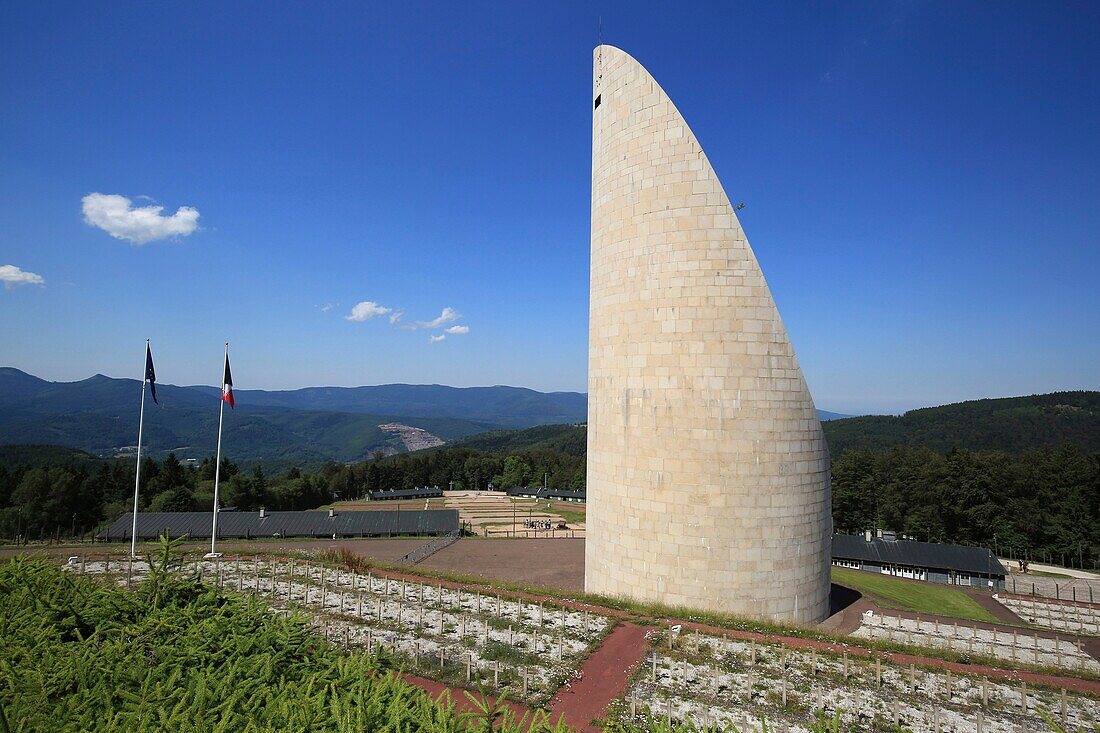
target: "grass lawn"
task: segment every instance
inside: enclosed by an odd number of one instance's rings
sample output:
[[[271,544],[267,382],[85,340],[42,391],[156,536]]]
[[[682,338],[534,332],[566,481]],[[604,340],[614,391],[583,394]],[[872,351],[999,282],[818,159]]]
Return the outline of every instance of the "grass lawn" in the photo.
[[[832,567],[832,582],[857,590],[870,600],[884,607],[977,621],[996,622],[996,618],[964,593],[950,587],[931,583],[905,581],[880,574],[840,567]]]

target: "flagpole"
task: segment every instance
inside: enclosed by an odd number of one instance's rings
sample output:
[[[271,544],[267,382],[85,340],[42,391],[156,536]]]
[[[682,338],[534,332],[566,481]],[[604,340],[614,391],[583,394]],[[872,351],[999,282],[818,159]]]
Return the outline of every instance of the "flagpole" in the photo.
[[[145,376],[143,377],[141,403],[139,422],[139,433],[137,447],[137,463],[135,477],[134,504],[132,522],[132,536],[131,557],[136,557],[136,532],[139,501],[139,495],[142,439],[144,410],[144,403],[148,374],[147,370],[143,370]],[[147,355],[149,347],[149,339],[147,339]]]
[[[220,404],[219,411],[219,425],[216,455],[215,481],[214,490],[213,519],[210,556],[216,556],[217,526],[219,505],[218,507],[218,496],[220,473],[220,460],[223,418],[224,414],[224,390],[225,386],[224,381],[224,361],[223,368],[222,394],[219,399]],[[228,361],[228,352],[229,342],[227,341],[225,345],[225,360]]]

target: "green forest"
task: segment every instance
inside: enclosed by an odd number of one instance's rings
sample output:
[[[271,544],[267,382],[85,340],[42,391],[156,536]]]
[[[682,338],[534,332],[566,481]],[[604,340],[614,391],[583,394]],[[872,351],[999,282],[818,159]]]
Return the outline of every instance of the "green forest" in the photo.
[[[369,461],[353,464],[328,463],[315,473],[293,468],[279,475],[267,475],[260,465],[244,471],[226,457],[222,460],[219,495],[221,506],[250,511],[263,507],[272,510],[316,509],[336,500],[361,499],[374,490],[435,486],[454,489],[523,486],[546,483],[553,488],[584,489],[584,458],[543,448],[512,453],[488,453],[457,447],[388,457],[378,454]],[[9,446],[0,448],[0,538],[32,540],[65,539],[84,536],[132,509],[136,463],[119,459],[99,459],[83,452],[49,446]],[[211,511],[216,462],[210,457],[197,467],[184,465],[171,453],[162,463],[148,457],[142,461],[139,497],[142,511]]]
[[[1080,567],[1096,567],[1100,539],[1100,458],[1068,443],[1058,447],[1033,448],[1022,452],[951,450],[943,454],[927,448],[851,449],[832,461],[833,514],[835,531],[852,532],[880,528],[889,529],[927,541],[987,546],[1002,556],[1025,557]]]

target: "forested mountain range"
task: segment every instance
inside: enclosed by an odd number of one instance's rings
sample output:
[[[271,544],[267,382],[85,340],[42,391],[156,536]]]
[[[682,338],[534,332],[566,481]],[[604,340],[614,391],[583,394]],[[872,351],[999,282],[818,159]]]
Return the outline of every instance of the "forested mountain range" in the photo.
[[[235,390],[237,408],[226,416],[224,442],[229,455],[243,464],[258,463],[280,468],[295,464],[320,464],[327,460],[354,461],[370,458],[377,450],[392,454],[406,449],[397,435],[380,429],[379,425],[394,423],[420,428],[447,441],[490,430],[565,420],[580,421],[585,418],[585,395],[574,393],[543,393],[512,387],[456,388],[433,385],[386,385],[377,387],[303,389],[290,392]],[[136,442],[138,405],[141,382],[98,375],[76,382],[50,382],[13,368],[0,368],[0,444],[52,444],[82,449],[98,455],[113,455]],[[162,457],[172,450],[181,458],[202,458],[214,452],[217,433],[218,389],[207,387],[182,387],[158,383],[159,406],[147,398],[144,440],[150,456]]]

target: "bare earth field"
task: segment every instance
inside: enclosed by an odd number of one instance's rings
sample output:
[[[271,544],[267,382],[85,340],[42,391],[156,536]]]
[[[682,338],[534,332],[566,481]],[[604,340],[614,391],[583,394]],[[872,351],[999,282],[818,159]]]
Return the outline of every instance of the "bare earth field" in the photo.
[[[453,572],[496,580],[580,592],[584,585],[584,539],[488,539],[464,538],[430,557],[418,566],[427,569]]]

